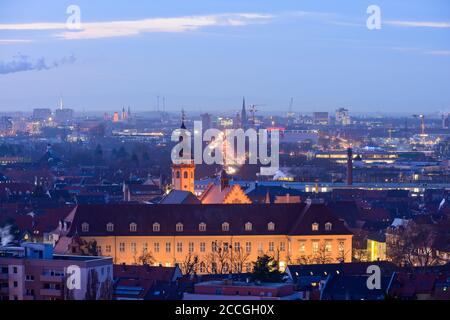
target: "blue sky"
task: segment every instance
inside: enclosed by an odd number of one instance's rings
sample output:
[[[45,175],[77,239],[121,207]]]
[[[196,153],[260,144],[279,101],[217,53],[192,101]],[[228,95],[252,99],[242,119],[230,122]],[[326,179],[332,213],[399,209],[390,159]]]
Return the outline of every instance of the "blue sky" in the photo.
[[[237,111],[244,95],[249,103],[262,104],[261,110],[287,110],[290,98],[294,97],[294,111],[334,110],[339,107],[346,107],[355,112],[422,112],[427,113],[450,110],[450,2],[445,0],[330,1],[326,0],[282,0],[274,1],[248,0],[244,1],[220,0],[109,1],[103,0],[41,1],[0,0],[0,111],[17,110],[30,110],[35,107],[55,107],[61,95],[65,104],[78,110],[111,112],[127,105],[136,111],[155,110],[157,95],[165,96],[167,110],[210,111]],[[66,9],[71,3],[80,6],[82,31],[65,30]],[[379,31],[366,29],[367,7],[373,4],[380,6],[382,27]]]

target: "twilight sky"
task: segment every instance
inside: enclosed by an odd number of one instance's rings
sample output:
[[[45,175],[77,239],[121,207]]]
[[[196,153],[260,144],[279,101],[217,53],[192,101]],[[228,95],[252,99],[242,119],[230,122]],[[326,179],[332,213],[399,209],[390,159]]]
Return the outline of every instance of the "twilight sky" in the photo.
[[[0,0],[0,111],[29,110],[35,107],[56,107],[59,97],[63,96],[66,106],[85,111],[113,111],[129,105],[133,111],[156,110],[156,95],[165,96],[167,110],[213,111],[217,112],[239,110],[243,95],[249,103],[262,104],[260,110],[287,110],[290,98],[294,98],[294,111],[301,112],[320,110],[331,111],[339,107],[346,107],[355,112],[425,112],[450,111],[450,0],[379,0],[363,1],[295,0],[143,0],[124,1],[94,0]],[[67,7],[73,3],[81,8],[81,30],[75,31],[66,29]],[[367,7],[373,4],[381,8],[381,30],[370,30],[366,27]]]

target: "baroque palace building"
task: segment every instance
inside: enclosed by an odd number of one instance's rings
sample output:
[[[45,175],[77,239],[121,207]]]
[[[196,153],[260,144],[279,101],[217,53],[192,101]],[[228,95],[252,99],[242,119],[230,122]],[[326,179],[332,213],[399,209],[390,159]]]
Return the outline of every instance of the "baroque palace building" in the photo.
[[[205,273],[246,272],[251,270],[252,263],[263,254],[274,256],[282,269],[288,264],[305,262],[312,263],[331,263],[340,261],[351,262],[352,244],[352,234],[339,219],[334,216],[325,204],[294,203],[296,204],[203,204],[181,205],[175,204],[157,205],[133,204],[79,205],[74,209],[53,233],[58,253],[71,253],[74,237],[87,243],[96,241],[99,255],[112,257],[115,264],[142,264],[142,257],[152,257],[148,261],[155,265],[172,266],[177,264],[182,267],[198,258],[195,267],[197,273]]]

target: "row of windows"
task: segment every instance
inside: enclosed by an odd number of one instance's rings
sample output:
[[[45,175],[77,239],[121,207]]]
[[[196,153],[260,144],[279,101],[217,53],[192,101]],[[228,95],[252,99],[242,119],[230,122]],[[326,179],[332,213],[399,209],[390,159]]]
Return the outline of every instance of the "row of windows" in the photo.
[[[311,244],[311,248],[313,253],[318,253],[322,250],[326,253],[331,253],[332,251],[332,240],[327,240],[326,239],[321,249],[320,241],[316,240],[313,240]],[[300,240],[299,243],[299,252],[302,253],[306,253],[306,240]],[[338,250],[341,254],[344,251],[345,247],[345,240],[339,240],[338,243]]]
[[[312,225],[312,231],[318,231],[319,229],[319,224],[316,222],[315,221]],[[327,231],[331,231],[332,229],[332,223],[328,222],[326,223],[325,224],[325,230]]]
[[[180,171],[177,170],[177,171],[172,175],[178,179],[180,178]],[[185,171],[183,173],[183,178],[186,179],[188,178],[188,173],[189,172]],[[194,174],[191,170],[191,178],[194,178]]]
[[[234,248],[234,252],[240,252],[244,250],[247,254],[252,252],[252,242],[245,242],[245,247],[242,247],[240,242],[235,242],[231,244],[227,242],[219,243],[212,241],[210,247],[212,252],[218,252],[219,250],[228,251]],[[286,247],[285,242],[280,242],[278,245],[272,241],[268,243],[268,252],[280,251],[282,252],[286,251]],[[153,242],[153,252],[159,253],[161,249],[160,242]],[[177,242],[175,245],[175,250],[179,253],[183,252],[183,242]],[[170,253],[172,250],[172,242],[166,242],[164,248],[166,253]],[[188,242],[188,252],[192,254],[195,250],[195,242]],[[132,253],[137,253],[137,244],[134,242],[130,242],[130,249]],[[206,252],[206,242],[199,242],[199,252]],[[119,252],[126,252],[126,244],[123,242],[119,242]],[[258,245],[258,252],[260,253],[264,252],[264,244],[260,242]],[[112,253],[112,245],[105,245],[105,253]],[[142,248],[142,252],[147,252],[149,248],[148,247],[148,243],[143,243]],[[102,247],[98,246],[97,248],[100,254],[102,252]]]
[[[129,224],[129,232],[137,232],[137,227],[138,227],[136,223],[133,222]],[[221,226],[222,231],[226,232],[230,230],[230,224],[227,222],[223,222]],[[183,232],[185,226],[181,223],[177,223],[174,229],[178,232]],[[245,231],[253,231],[253,225],[250,221],[244,224]],[[81,224],[82,232],[89,232],[89,224],[85,222]],[[206,231],[207,224],[203,222],[198,225],[198,230],[202,232]],[[107,232],[114,232],[114,224],[110,222],[111,223],[107,223],[106,228]],[[269,222],[267,225],[267,231],[275,231],[275,223]],[[160,224],[156,222],[152,226],[153,232],[160,232]],[[313,223],[313,231],[315,228]],[[317,225],[317,231],[318,229],[318,223]],[[331,223],[330,225],[330,231],[331,229]]]
[[[231,246],[227,241],[219,245],[215,240],[211,244],[211,251],[216,252],[220,249],[226,251],[232,249],[234,244],[234,251],[239,253],[243,249],[240,242],[235,242]],[[272,241],[268,243],[268,251],[273,252],[278,250],[282,252],[286,250],[285,242],[280,242],[277,248],[275,242]],[[317,253],[321,250],[320,241],[312,240],[311,247],[313,253]],[[327,253],[332,253],[332,240],[325,240],[325,242],[322,249]],[[306,240],[301,240],[299,243],[299,253],[306,253]],[[343,252],[345,248],[345,240],[338,240],[338,251]],[[252,242],[245,242],[245,252],[250,254],[252,250]],[[183,242],[176,242],[176,252],[180,253],[183,252]],[[160,252],[160,243],[156,241],[153,245],[153,250],[156,254]],[[170,253],[172,249],[172,242],[165,242],[165,252]],[[199,242],[199,252],[206,252],[206,242]],[[130,242],[130,249],[133,253],[137,253],[137,246],[135,242]],[[192,242],[188,242],[188,251],[191,253],[195,251],[195,244]],[[119,252],[125,252],[125,243],[121,242],[119,245]],[[258,252],[263,252],[264,248],[263,243],[259,242],[258,245]],[[106,253],[111,253],[112,249],[111,245],[105,245]],[[144,252],[148,251],[148,243],[143,243],[142,249]],[[99,252],[103,251],[100,246],[98,248]]]

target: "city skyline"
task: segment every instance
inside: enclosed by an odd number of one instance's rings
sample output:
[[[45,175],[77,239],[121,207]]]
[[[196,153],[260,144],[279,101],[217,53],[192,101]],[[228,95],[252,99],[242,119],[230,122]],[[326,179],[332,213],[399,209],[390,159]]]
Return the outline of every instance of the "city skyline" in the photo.
[[[178,1],[145,3],[140,1],[132,6],[117,3],[78,1],[81,12],[82,31],[66,30],[68,1],[44,1],[46,6],[27,1],[3,3],[0,19],[0,110],[4,112],[21,110],[29,112],[38,107],[57,108],[59,97],[63,96],[66,106],[80,112],[100,111],[111,112],[128,105],[136,112],[157,110],[157,96],[165,97],[166,110],[175,111],[183,108],[190,112],[238,110],[243,95],[252,103],[261,104],[260,113],[283,107],[288,111],[290,98],[295,98],[292,111],[302,113],[322,110],[329,111],[344,107],[356,113],[386,113],[393,111],[400,113],[436,113],[449,110],[450,104],[450,46],[447,40],[450,32],[449,4],[444,1],[433,1],[433,7],[417,1],[386,1],[334,4],[317,1],[267,3],[263,4],[253,1],[231,3],[224,1],[187,3]],[[368,6],[374,4],[380,6],[382,26],[380,30],[369,30],[366,26]]]

